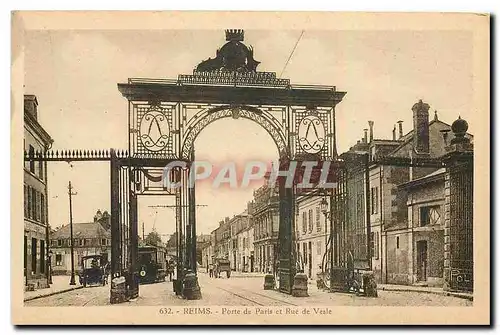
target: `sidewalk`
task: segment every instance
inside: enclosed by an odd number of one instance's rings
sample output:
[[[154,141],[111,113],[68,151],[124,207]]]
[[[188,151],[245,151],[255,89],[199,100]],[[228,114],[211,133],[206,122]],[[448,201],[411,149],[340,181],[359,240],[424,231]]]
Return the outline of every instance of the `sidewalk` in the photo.
[[[49,296],[56,294],[70,291],[82,288],[84,287],[78,283],[78,277],[75,278],[76,285],[69,285],[70,280],[70,276],[53,276],[52,279],[53,284],[50,285],[50,288],[40,289],[34,291],[30,291],[24,292],[24,302],[39,298]]]
[[[265,275],[265,273],[257,272],[243,272],[231,271],[231,272],[230,276],[236,278],[255,277],[262,277],[262,279]],[[201,270],[201,269],[197,272],[199,273],[203,273],[203,274],[208,276],[208,274],[205,269]],[[224,276],[225,274],[223,271],[222,275]]]
[[[262,277],[262,279],[265,275],[265,273],[255,272],[238,272],[234,271],[232,272],[231,273],[231,277]]]
[[[377,284],[377,289],[383,291],[389,291],[412,292],[418,292],[450,296],[466,299],[473,301],[473,293],[455,292],[446,291],[441,287],[430,287],[416,286],[406,285],[384,284]]]

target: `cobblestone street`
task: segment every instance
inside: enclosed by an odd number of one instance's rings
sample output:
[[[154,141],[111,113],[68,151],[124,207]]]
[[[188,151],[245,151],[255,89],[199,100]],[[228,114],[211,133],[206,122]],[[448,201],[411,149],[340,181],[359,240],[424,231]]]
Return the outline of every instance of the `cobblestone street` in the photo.
[[[318,290],[315,284],[309,284],[309,297],[302,298],[292,297],[276,291],[263,291],[263,275],[247,277],[244,276],[218,279],[210,278],[204,273],[199,273],[199,280],[202,292],[202,300],[185,300],[175,296],[172,289],[172,282],[165,282],[140,286],[140,295],[138,299],[123,304],[130,306],[190,306],[213,305],[252,306],[309,306],[313,305],[332,306],[472,306],[473,302],[466,299],[430,293],[410,292],[378,291],[379,298],[369,298],[340,293],[328,293]],[[100,306],[109,305],[109,285],[84,288],[43,298],[36,299],[25,303],[26,306]]]

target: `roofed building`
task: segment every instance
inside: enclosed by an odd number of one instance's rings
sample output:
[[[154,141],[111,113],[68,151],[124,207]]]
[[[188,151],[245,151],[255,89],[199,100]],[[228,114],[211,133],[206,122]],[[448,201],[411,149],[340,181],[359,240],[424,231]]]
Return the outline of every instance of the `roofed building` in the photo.
[[[24,162],[24,270],[25,286],[31,289],[42,288],[48,287],[49,283],[48,252],[48,241],[50,226],[48,220],[47,189],[47,162],[33,161]],[[31,156],[36,153],[43,153],[51,148],[53,140],[40,124],[38,118],[38,101],[36,96],[32,95],[24,95],[24,151],[29,152]]]
[[[80,261],[83,256],[94,255],[102,255],[106,263],[111,257],[111,234],[110,230],[105,228],[101,222],[97,221],[85,223],[73,223],[73,237],[74,261],[75,271],[79,268]],[[51,234],[52,266],[53,275],[71,274],[71,251],[70,224],[63,226]]]

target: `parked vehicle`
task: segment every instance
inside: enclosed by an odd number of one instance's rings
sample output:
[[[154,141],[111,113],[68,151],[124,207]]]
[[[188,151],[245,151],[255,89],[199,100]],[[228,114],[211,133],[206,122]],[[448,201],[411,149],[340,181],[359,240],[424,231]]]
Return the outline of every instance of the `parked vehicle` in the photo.
[[[218,258],[220,259],[215,259],[214,270],[214,277],[216,278],[220,278],[222,272],[226,272],[226,278],[230,278],[231,273],[230,262],[228,259],[222,259]]]
[[[81,285],[85,287],[89,285],[96,285],[94,284],[105,286],[108,280],[108,268],[107,263],[105,264],[104,258],[100,255],[91,255],[82,257],[81,262],[81,270],[78,275],[79,275],[79,280]]]

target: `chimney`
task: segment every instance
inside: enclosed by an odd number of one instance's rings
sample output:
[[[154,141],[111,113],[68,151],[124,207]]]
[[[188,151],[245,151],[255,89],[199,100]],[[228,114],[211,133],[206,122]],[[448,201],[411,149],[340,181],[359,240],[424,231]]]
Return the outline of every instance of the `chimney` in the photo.
[[[421,100],[412,106],[413,115],[414,133],[413,137],[414,149],[416,153],[425,154],[429,154],[429,110],[430,106],[426,103],[423,103]]]
[[[368,121],[369,127],[369,136],[370,144],[373,140],[373,131],[374,121]]]
[[[24,112],[27,113],[31,114],[36,120],[37,118],[37,109],[38,103],[37,99],[35,95],[24,95]]]
[[[392,131],[392,140],[395,141],[396,139],[396,125],[394,125],[394,127]]]
[[[398,123],[399,129],[399,138],[400,140],[403,136],[403,125],[402,127],[403,121],[400,120],[396,123]]]
[[[368,129],[364,129],[363,131],[364,131],[363,143],[367,143]]]

